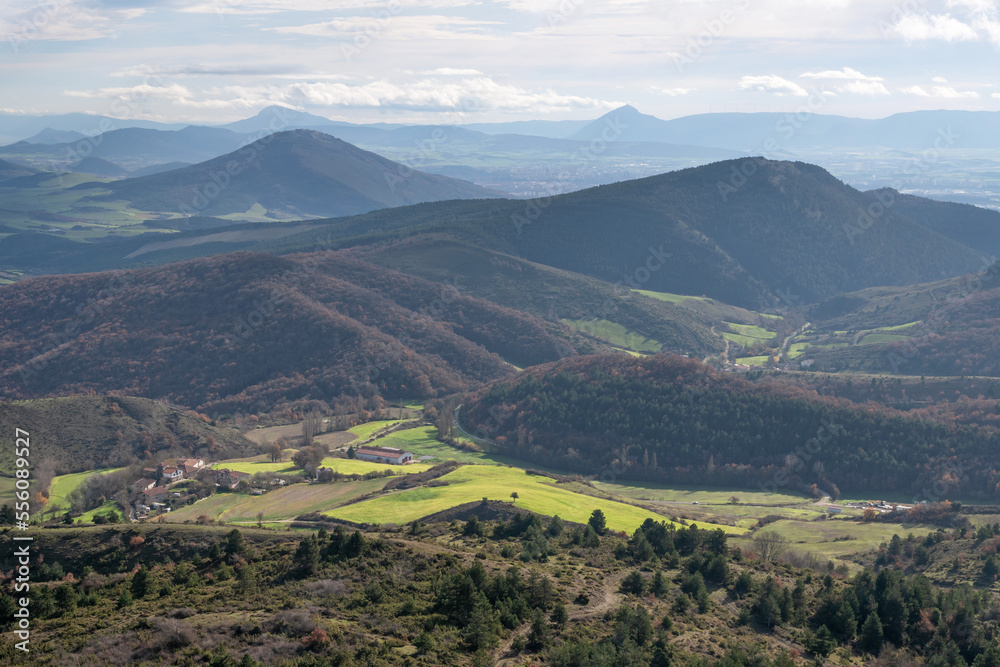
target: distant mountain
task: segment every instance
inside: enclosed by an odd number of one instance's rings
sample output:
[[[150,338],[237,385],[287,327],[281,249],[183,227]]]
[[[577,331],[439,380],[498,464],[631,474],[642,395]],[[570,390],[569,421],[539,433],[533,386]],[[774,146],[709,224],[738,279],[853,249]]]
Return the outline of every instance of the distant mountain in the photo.
[[[186,123],[162,123],[131,118],[121,119],[96,114],[76,113],[57,115],[35,115],[4,113],[0,112],[0,143],[11,143],[33,136],[48,129],[81,133],[89,136],[118,129],[133,127],[163,130],[176,130],[185,127]]]
[[[364,396],[426,397],[463,391],[511,372],[509,362],[524,367],[576,352],[552,331],[562,330],[539,319],[443,289],[440,285],[332,253],[279,257],[243,253],[141,270],[26,279],[0,289],[0,397],[7,399],[112,391],[162,399],[213,413],[266,412],[282,401]]]
[[[22,156],[46,160],[64,166],[71,166],[85,157],[101,158],[129,171],[158,163],[177,161],[190,163],[199,162],[233,151],[247,142],[247,137],[225,129],[194,126],[189,126],[182,129],[169,131],[138,128],[130,128],[113,130],[86,140],[59,144],[46,145],[21,142],[0,148],[0,156]]]
[[[585,120],[568,120],[560,121],[531,120],[527,121],[518,121],[494,123],[472,123],[460,125],[464,128],[492,135],[503,134],[514,134],[555,138],[567,138],[584,127],[592,121]]]
[[[50,144],[59,144],[77,141],[86,137],[83,133],[71,130],[55,130],[51,128],[47,128],[33,136],[23,140],[27,143]]]
[[[238,133],[268,133],[279,132],[294,129],[317,129],[321,131],[328,131],[333,127],[367,128],[372,129],[393,129],[403,126],[399,124],[380,123],[359,125],[343,121],[336,121],[320,116],[277,105],[272,105],[263,109],[259,113],[252,117],[220,126]]]
[[[435,200],[485,198],[501,195],[470,183],[424,173],[380,157],[325,134],[309,130],[294,130],[275,134],[232,153],[189,167],[144,177],[127,179],[111,185],[112,197],[127,200],[141,210],[211,215],[241,213],[258,204],[276,217],[294,218],[343,216],[379,209]]]
[[[925,150],[943,140],[949,148],[1000,149],[1000,112],[938,111],[921,111],[897,114],[881,119],[863,119],[811,113],[798,114],[793,118],[784,113],[710,113],[665,120],[641,113],[632,106],[625,106],[608,113],[571,135],[570,139],[589,141],[598,137],[609,128],[622,128],[618,141],[681,143],[749,152],[774,154],[783,151],[856,147],[908,150]]]

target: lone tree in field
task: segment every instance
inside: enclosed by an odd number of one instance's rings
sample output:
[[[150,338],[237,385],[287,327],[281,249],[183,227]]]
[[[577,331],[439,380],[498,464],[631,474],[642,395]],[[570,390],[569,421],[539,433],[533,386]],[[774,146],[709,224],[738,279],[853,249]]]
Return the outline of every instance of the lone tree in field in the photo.
[[[787,547],[787,541],[785,537],[774,531],[765,531],[757,534],[754,539],[754,548],[759,558],[764,562],[771,562],[778,559],[785,551]]]
[[[268,452],[272,463],[279,462],[282,457],[282,449],[280,444],[276,442],[268,445]]]
[[[513,500],[512,504],[516,504],[516,500],[520,497],[516,491],[510,494],[510,496]]]
[[[348,459],[354,459],[356,456],[356,451],[353,446],[349,446],[346,453]]]

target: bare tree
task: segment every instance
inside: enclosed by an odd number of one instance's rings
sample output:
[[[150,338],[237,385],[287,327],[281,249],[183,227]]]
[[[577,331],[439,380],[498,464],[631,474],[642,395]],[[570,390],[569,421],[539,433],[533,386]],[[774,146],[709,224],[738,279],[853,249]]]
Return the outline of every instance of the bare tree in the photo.
[[[760,559],[764,562],[772,562],[780,558],[787,548],[788,542],[786,538],[777,532],[771,531],[758,532],[754,539],[754,549]]]

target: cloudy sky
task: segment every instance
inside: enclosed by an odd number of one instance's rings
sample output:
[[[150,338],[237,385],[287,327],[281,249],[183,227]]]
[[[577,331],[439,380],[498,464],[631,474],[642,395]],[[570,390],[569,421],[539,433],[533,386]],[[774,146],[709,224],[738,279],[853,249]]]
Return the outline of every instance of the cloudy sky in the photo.
[[[37,4],[24,0],[0,0],[0,110],[35,114],[80,111],[164,121],[225,122],[250,116],[269,104],[282,104],[332,118],[360,122],[456,121],[591,118],[626,102],[662,118],[721,111],[792,111],[810,107],[821,113],[876,117],[918,109],[1000,110],[1000,0],[51,0]]]

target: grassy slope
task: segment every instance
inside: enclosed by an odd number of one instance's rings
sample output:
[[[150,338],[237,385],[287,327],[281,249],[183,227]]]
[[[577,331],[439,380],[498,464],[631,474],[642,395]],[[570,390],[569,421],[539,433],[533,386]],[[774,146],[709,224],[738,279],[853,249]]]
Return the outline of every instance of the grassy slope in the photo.
[[[413,489],[361,502],[336,510],[325,512],[331,516],[358,522],[375,523],[406,523],[451,507],[484,498],[510,500],[511,492],[517,492],[519,496],[516,502],[521,507],[546,516],[558,515],[566,520],[583,523],[587,521],[594,509],[601,509],[605,514],[609,528],[631,532],[647,518],[662,520],[662,516],[638,507],[578,494],[565,490],[549,478],[530,475],[519,469],[491,466],[466,466],[441,478],[448,486]]]
[[[68,507],[69,503],[68,496],[91,476],[113,472],[121,468],[107,468],[57,476],[53,478],[50,488],[49,500],[46,507],[53,507],[57,505],[63,507]]]
[[[296,484],[269,492],[261,496],[227,493],[217,494],[196,504],[179,509],[169,514],[167,520],[173,522],[193,520],[202,515],[228,522],[255,522],[258,513],[263,512],[265,521],[280,521],[290,519],[302,514],[330,509],[361,495],[381,489],[388,479],[377,479],[333,484]]]

